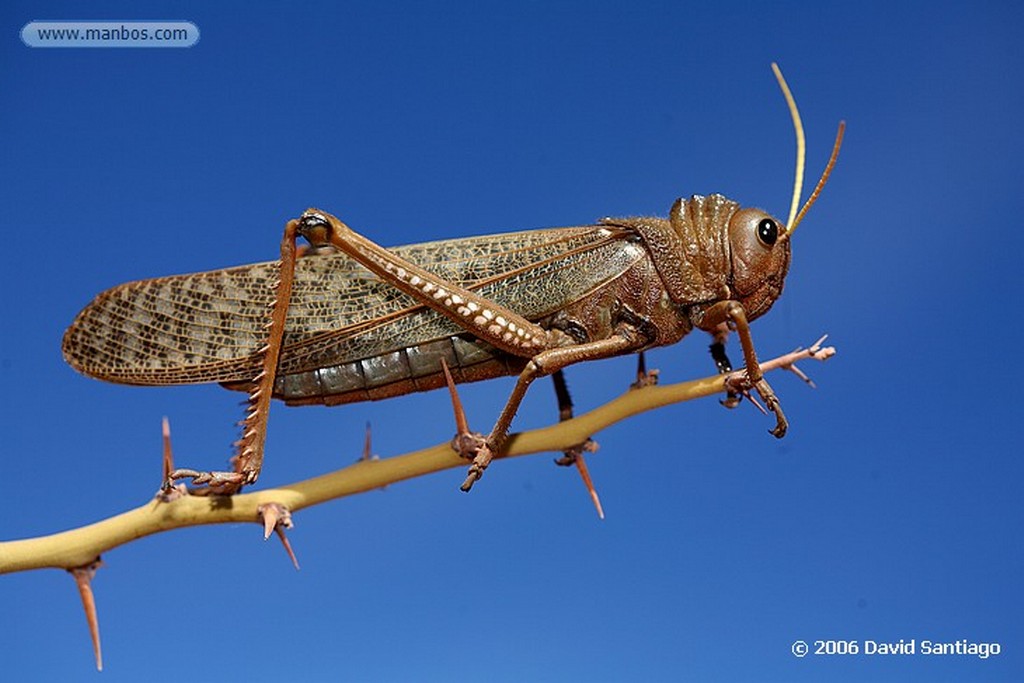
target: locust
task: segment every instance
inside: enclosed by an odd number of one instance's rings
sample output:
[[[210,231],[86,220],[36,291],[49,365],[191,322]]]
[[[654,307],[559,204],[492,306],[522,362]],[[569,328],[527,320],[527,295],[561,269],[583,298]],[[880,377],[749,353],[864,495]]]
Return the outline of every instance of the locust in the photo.
[[[86,376],[128,385],[170,385],[215,382],[250,395],[231,472],[175,470],[167,480],[187,479],[213,493],[232,493],[256,481],[261,469],[268,414],[272,397],[291,405],[333,405],[387,398],[449,386],[496,377],[517,376],[516,384],[488,436],[462,429],[453,443],[470,464],[462,489],[469,490],[501,450],[521,401],[535,378],[553,375],[563,419],[572,411],[561,370],[570,365],[674,344],[696,328],[712,335],[711,354],[720,373],[733,370],[723,345],[731,331],[737,334],[743,355],[746,393],[755,392],[775,418],[772,435],[782,438],[789,427],[779,400],[760,370],[750,327],[780,297],[790,262],[793,232],[821,191],[835,163],[845,127],[841,122],[831,156],[817,185],[799,212],[805,152],[804,134],[793,96],[776,64],[772,66],[789,107],[797,138],[797,168],[789,219],[783,224],[761,209],[747,208],[719,194],[676,199],[666,217],[604,218],[590,225],[548,228],[383,248],[326,211],[311,208],[285,226],[279,261],[125,283],[103,292],[79,313],[62,339],[65,361]],[[298,236],[310,243],[304,250],[296,246]]]

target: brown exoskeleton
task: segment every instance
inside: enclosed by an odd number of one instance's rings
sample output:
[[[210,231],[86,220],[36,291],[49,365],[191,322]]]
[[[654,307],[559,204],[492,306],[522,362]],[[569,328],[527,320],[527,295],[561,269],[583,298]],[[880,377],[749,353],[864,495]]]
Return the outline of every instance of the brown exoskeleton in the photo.
[[[696,327],[715,335],[712,354],[721,371],[731,370],[722,345],[728,329],[737,331],[743,352],[747,387],[756,392],[777,418],[772,434],[782,437],[788,426],[777,397],[761,374],[748,323],[766,312],[781,293],[790,260],[792,232],[826,181],[841,142],[842,126],[826,171],[798,216],[804,138],[790,92],[776,69],[798,130],[798,168],[792,209],[787,224],[716,194],[675,201],[667,219],[644,217],[600,220],[597,224],[458,239],[385,249],[356,233],[331,214],[312,208],[286,226],[281,261],[124,284],[102,293],[78,315],[63,339],[65,359],[84,374],[114,382],[149,385],[214,382],[250,392],[250,406],[233,473],[176,472],[221,493],[255,482],[262,462],[267,413],[271,396],[293,404],[332,404],[381,399],[444,386],[449,368],[455,383],[518,374],[518,382],[489,435],[462,446],[474,460],[462,489],[468,490],[500,449],[519,405],[535,377],[559,373],[567,365],[675,343]],[[296,259],[295,236],[303,236],[311,245],[311,255]]]

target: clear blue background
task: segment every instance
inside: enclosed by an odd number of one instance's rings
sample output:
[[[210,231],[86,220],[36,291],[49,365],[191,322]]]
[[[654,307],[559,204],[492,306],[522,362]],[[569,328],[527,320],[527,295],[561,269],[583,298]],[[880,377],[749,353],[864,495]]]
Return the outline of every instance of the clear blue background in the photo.
[[[1024,676],[1020,414],[1021,189],[1022,5],[985,2],[767,3],[5,3],[0,12],[0,214],[6,246],[0,251],[0,539],[27,537],[88,523],[144,503],[159,484],[159,417],[171,416],[179,462],[217,468],[229,457],[241,398],[214,386],[150,389],[106,385],[77,375],[60,359],[62,331],[93,294],[122,281],[273,259],[284,222],[314,204],[385,244],[590,221],[604,215],[661,214],[682,194],[719,192],[786,217],[795,147],[788,116],[768,65],[780,62],[799,101],[809,137],[809,176],[823,167],[839,118],[850,123],[846,144],[831,184],[796,235],[794,261],[783,299],[754,326],[759,351],[770,357],[829,332],[840,354],[826,365],[804,364],[820,386],[813,392],[788,375],[772,377],[793,425],[781,443],[766,434],[771,422],[748,407],[730,413],[711,399],[668,408],[605,431],[590,463],[609,518],[598,522],[577,477],[541,456],[497,464],[470,496],[457,491],[463,472],[451,471],[303,511],[291,536],[303,566],[299,574],[255,526],[198,528],[150,537],[108,553],[96,583],[109,681],[178,680],[199,671],[229,680],[536,681],[599,680],[1021,680]],[[447,396],[436,392],[373,405],[273,410],[263,487],[283,484],[344,466],[359,455],[365,421],[374,424],[374,450],[385,457],[448,439],[452,431]],[[0,669],[5,680],[83,680],[93,675],[90,647],[73,582],[61,571],[0,576]],[[203,34],[191,50],[29,49],[17,37],[35,19],[177,19],[193,21]],[[793,640],[970,640],[1002,643],[1000,657],[793,657]],[[631,380],[632,358],[572,368],[568,376],[581,410],[613,397]],[[706,339],[695,336],[652,356],[667,382],[710,374]],[[464,389],[475,426],[488,427],[511,386],[501,380]],[[516,421],[518,429],[547,425],[556,414],[551,390],[538,383]]]

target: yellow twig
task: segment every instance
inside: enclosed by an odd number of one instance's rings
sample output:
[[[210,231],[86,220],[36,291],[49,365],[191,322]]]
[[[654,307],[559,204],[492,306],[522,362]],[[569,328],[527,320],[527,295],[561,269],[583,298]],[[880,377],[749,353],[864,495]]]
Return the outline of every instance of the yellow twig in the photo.
[[[445,443],[407,454],[378,460],[361,460],[341,470],[281,487],[227,497],[209,496],[185,496],[166,502],[157,497],[134,509],[89,525],[50,535],[0,543],[0,574],[50,567],[72,569],[88,565],[104,552],[146,536],[183,527],[211,524],[247,522],[263,524],[260,507],[271,502],[282,505],[293,512],[331,500],[375,489],[401,481],[451,468],[467,466]],[[580,443],[592,435],[628,417],[671,404],[725,392],[725,375],[716,376],[665,386],[650,386],[633,390],[579,417],[544,428],[510,435],[500,459],[542,452],[558,452]],[[761,369],[791,368],[795,362],[804,358],[824,359],[835,353],[832,348],[820,348],[816,345],[763,363]]]

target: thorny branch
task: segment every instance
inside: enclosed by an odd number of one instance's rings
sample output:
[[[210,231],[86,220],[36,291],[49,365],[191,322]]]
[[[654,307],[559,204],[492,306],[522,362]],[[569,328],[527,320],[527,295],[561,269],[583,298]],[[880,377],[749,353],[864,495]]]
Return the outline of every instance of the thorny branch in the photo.
[[[145,536],[182,527],[239,522],[266,523],[262,510],[272,503],[293,513],[304,508],[450,468],[465,466],[465,461],[457,456],[447,442],[414,452],[378,460],[364,459],[340,470],[285,486],[231,496],[229,504],[223,504],[223,498],[184,495],[170,500],[160,494],[137,508],[92,524],[46,536],[0,543],[0,574],[44,568],[74,569],[89,566],[104,552]],[[500,459],[544,452],[558,452],[583,442],[590,436],[628,417],[668,405],[721,393],[741,382],[743,372],[737,372],[669,385],[653,385],[631,390],[619,397],[583,415],[548,427],[510,435]],[[823,338],[807,349],[800,349],[760,364],[763,371],[788,369],[803,377],[793,364],[804,359],[825,360],[836,353],[833,347],[820,347]]]
[[[229,496],[192,496],[183,484],[162,488],[148,503],[127,512],[90,525],[42,537],[0,543],[0,574],[50,567],[66,569],[75,579],[88,623],[97,669],[102,671],[102,657],[96,604],[91,585],[103,552],[148,535],[177,528],[207,524],[249,522],[262,524],[265,539],[273,532],[277,534],[297,570],[299,565],[284,530],[292,526],[291,512],[338,498],[386,486],[392,483],[466,464],[447,443],[404,455],[383,459],[369,458],[370,447],[368,434],[364,456],[356,463],[338,471],[279,488]],[[723,392],[737,392],[751,396],[744,371],[665,386],[638,381],[627,393],[584,415],[541,429],[510,435],[499,458],[570,449],[589,442],[590,436],[628,417],[663,406]],[[836,353],[832,347],[821,348],[824,336],[807,349],[800,349],[761,364],[762,373],[775,369],[789,369],[813,387],[808,377],[794,366],[797,361],[809,358],[825,360]],[[173,466],[169,427],[165,419],[163,426],[163,467],[165,481]],[[581,473],[602,518],[601,506],[581,460]],[[643,372],[650,379],[655,375]]]

